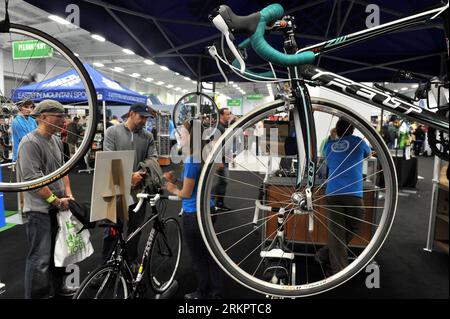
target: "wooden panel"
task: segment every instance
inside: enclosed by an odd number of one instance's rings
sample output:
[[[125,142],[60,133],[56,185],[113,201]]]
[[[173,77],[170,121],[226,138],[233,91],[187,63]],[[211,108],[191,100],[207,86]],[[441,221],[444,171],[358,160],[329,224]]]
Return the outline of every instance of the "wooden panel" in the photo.
[[[308,232],[308,216],[304,215],[291,217],[285,228],[286,239],[301,242],[311,242],[322,244],[326,244],[328,235],[328,214],[334,212],[328,212],[325,208],[316,206],[318,213],[315,214],[314,223],[314,228],[312,232]],[[280,203],[289,200],[292,191],[292,187],[282,186],[273,186],[269,185],[267,189],[267,198],[270,202],[270,205],[274,207],[280,207],[284,204]],[[366,246],[372,235],[372,227],[369,223],[360,223],[358,235],[362,238],[356,236],[351,240],[350,245],[361,246]],[[276,231],[277,222],[275,217],[268,221],[266,228],[266,237],[273,238]],[[375,192],[366,192],[364,195],[364,206],[375,207]],[[363,220],[373,223],[374,208],[366,208]],[[326,197],[320,199],[315,203],[318,205],[326,205]],[[320,189],[316,195],[316,198],[324,195],[324,190]]]

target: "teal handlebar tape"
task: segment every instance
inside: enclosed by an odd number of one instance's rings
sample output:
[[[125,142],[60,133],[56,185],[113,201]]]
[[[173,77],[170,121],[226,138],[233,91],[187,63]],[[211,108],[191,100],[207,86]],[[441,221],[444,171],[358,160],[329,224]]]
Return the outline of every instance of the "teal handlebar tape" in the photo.
[[[264,36],[266,25],[282,18],[284,13],[284,10],[280,4],[271,4],[260,11],[261,15],[256,31],[249,39],[254,50],[260,57],[275,64],[282,66],[296,66],[306,64],[312,64],[315,59],[315,54],[311,51],[306,51],[299,54],[285,54],[280,52],[274,48],[265,40]],[[245,41],[241,44],[248,45]]]

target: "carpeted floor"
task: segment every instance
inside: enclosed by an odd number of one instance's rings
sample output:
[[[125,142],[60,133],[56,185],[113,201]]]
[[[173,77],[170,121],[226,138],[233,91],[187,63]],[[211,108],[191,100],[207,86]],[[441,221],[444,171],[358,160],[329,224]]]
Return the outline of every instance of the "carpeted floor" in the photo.
[[[431,158],[419,158],[419,175],[425,177],[417,183],[417,193],[399,197],[398,212],[389,236],[383,247],[376,257],[376,261],[380,266],[380,289],[367,289],[365,283],[367,274],[362,272],[346,283],[335,289],[311,298],[354,298],[363,299],[381,298],[385,299],[408,298],[449,298],[449,256],[439,252],[430,253],[423,250],[426,244],[429,212],[432,184],[431,185],[433,161]],[[0,232],[0,282],[6,283],[6,291],[0,298],[22,298],[24,293],[23,284],[25,260],[27,250],[25,240],[27,228],[23,225],[19,225],[6,231]],[[188,251],[184,249],[179,272],[176,276],[180,286],[175,298],[182,298],[185,293],[190,292],[195,288],[195,279],[190,269],[191,261]],[[83,202],[90,202],[92,175],[72,173],[70,177],[76,198]],[[100,254],[102,242],[102,229],[96,229],[91,232],[95,251],[94,255],[79,264],[83,277],[100,263]],[[232,280],[225,280],[225,298],[262,298],[264,297],[239,285]],[[5,209],[14,210],[15,200],[15,194],[5,194]],[[169,202],[168,211],[170,215],[177,216],[179,211],[179,203]]]

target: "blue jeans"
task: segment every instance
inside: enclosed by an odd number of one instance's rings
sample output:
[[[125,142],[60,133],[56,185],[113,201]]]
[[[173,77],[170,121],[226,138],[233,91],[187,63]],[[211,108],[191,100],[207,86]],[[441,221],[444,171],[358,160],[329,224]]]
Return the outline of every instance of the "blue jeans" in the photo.
[[[54,295],[55,289],[59,289],[62,285],[62,281],[66,268],[54,267],[54,249],[56,236],[58,228],[56,217],[57,211],[50,211],[49,213],[35,212],[27,212],[28,218],[28,222],[26,227],[27,233],[27,239],[29,250],[26,258],[25,279],[25,299],[32,299],[48,298]]]

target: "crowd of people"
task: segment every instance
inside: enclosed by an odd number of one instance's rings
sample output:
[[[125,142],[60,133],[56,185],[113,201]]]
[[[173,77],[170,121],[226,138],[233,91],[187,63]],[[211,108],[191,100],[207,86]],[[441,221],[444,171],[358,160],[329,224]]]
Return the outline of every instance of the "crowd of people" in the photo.
[[[342,208],[339,214],[333,214],[329,229],[333,236],[328,236],[328,242],[316,255],[316,261],[324,265],[331,276],[348,265],[347,246],[360,225],[354,221],[363,218],[364,210],[356,207],[362,206],[362,182],[354,184],[354,180],[362,180],[362,161],[371,154],[370,147],[353,133],[353,126],[341,118],[320,145],[320,156],[326,158],[327,176],[340,175],[340,164],[344,158],[355,164],[345,176],[350,179],[336,178],[326,184],[327,204]],[[76,116],[70,119],[59,101],[45,100],[36,105],[31,101],[25,101],[19,106],[20,111],[11,126],[13,159],[16,163],[17,181],[32,180],[56,170],[69,158],[73,156],[84,133],[83,119]],[[71,201],[75,200],[69,177],[65,176],[47,186],[24,193],[23,211],[27,216],[27,236],[28,250],[25,273],[25,298],[48,298],[58,295],[68,296],[76,292],[64,285],[65,268],[55,267],[53,259],[54,246],[57,229],[56,217],[59,211],[68,208]],[[183,234],[192,259],[192,270],[196,273],[197,285],[195,290],[184,295],[186,299],[219,298],[224,297],[222,273],[210,256],[203,242],[197,220],[196,196],[203,161],[194,161],[194,130],[196,120],[190,119],[182,124],[178,146],[191,150],[184,157],[180,180],[173,171],[164,173],[165,181],[164,187],[168,192],[181,198],[183,213]],[[143,104],[133,104],[122,121],[115,117],[109,119],[103,142],[103,149],[107,151],[133,150],[136,154],[131,179],[131,195],[135,200],[146,174],[141,168],[142,163],[158,164],[158,155],[154,136],[147,129],[148,119],[155,115]],[[382,135],[389,148],[402,148],[413,144],[416,155],[422,154],[427,129],[421,125],[410,125],[393,118],[382,128]],[[216,183],[213,187],[214,197],[211,201],[211,211],[230,211],[224,200],[228,185],[229,167],[225,161],[218,164]],[[128,236],[144,222],[147,207],[143,204],[137,213],[133,213],[136,203],[128,207],[129,221],[118,219],[119,227],[126,227]],[[108,261],[118,239],[112,228],[106,228],[102,248],[102,259],[104,263]],[[127,255],[134,272],[138,267],[138,245],[140,237],[138,233],[127,245]],[[218,134],[224,134],[233,116],[228,108],[221,108],[219,113]],[[265,131],[262,121],[252,129]],[[211,147],[211,143],[201,142],[201,155],[204,147]],[[338,143],[349,146],[350,153],[346,153]],[[289,121],[287,116],[278,120]]]
[[[28,181],[50,173],[61,167],[68,157],[73,155],[84,132],[80,117],[69,118],[62,104],[53,100],[44,100],[36,105],[30,100],[20,106],[20,112],[13,122],[12,129],[14,133],[13,146],[18,181]],[[69,177],[66,176],[50,184],[32,191],[24,192],[23,212],[27,217],[27,235],[28,253],[26,258],[25,281],[25,298],[49,298],[57,296],[69,296],[75,293],[75,289],[65,286],[65,268],[55,267],[53,256],[58,227],[56,217],[59,211],[68,209],[70,202],[75,200]],[[222,298],[223,292],[219,269],[208,253],[202,242],[196,219],[196,206],[195,201],[201,164],[192,162],[192,153],[183,160],[182,184],[169,177],[165,186],[169,192],[181,197],[184,211],[183,224],[185,236],[193,261],[192,267],[197,275],[197,289],[185,295],[186,299],[209,298]],[[136,154],[131,177],[131,195],[135,197],[141,186],[146,173],[140,169],[142,163],[150,162],[158,166],[158,156],[153,135],[146,128],[146,123],[152,115],[144,104],[134,104],[129,109],[123,123],[116,118],[109,120],[110,124],[105,133],[103,147],[106,151],[134,150]],[[144,222],[146,208],[144,204],[137,213],[131,213],[136,204],[129,206],[129,219],[126,225],[128,235]],[[118,238],[109,227],[105,229],[102,253],[103,262],[107,261]],[[135,236],[127,245],[127,255],[135,272],[137,267],[139,236]],[[192,123],[185,122],[181,140],[181,148],[193,141]],[[228,125],[229,109],[221,110],[220,122],[222,134]],[[217,210],[227,209],[219,197]],[[223,178],[218,185],[218,190],[227,185]],[[124,226],[125,221],[119,219],[118,223]],[[226,166],[221,169],[226,175]]]
[[[405,120],[401,120],[395,116],[391,116],[384,124],[381,130],[381,134],[389,149],[396,149],[403,150],[408,147],[411,147],[415,156],[419,156],[429,154],[426,152],[427,132],[427,127],[421,124],[413,123],[412,124]]]

